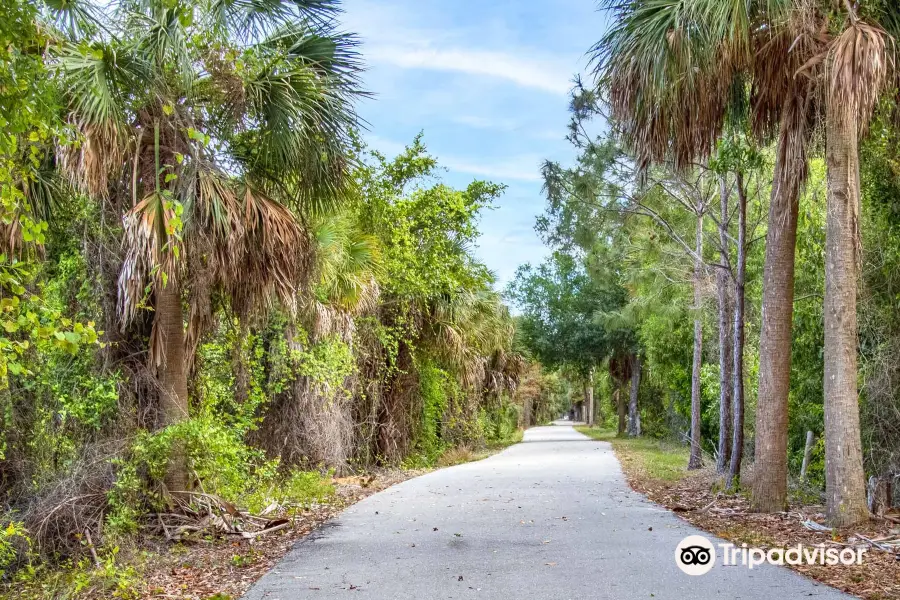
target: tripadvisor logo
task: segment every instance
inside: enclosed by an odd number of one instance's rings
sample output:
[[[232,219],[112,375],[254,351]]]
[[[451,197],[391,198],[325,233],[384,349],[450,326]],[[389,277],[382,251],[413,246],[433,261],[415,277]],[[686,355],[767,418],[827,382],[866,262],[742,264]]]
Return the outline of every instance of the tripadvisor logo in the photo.
[[[697,535],[692,535],[683,539],[676,548],[675,555],[676,564],[684,573],[694,576],[706,574],[714,566],[716,559],[716,554],[714,546],[707,538]]]
[[[745,566],[751,570],[765,563],[776,565],[822,565],[826,566],[847,565],[858,565],[862,563],[866,548],[829,548],[804,546],[800,544],[787,548],[771,548],[767,550],[749,547],[745,543],[739,547],[729,543],[720,543],[718,546],[723,566]],[[707,574],[715,564],[717,556],[716,547],[704,536],[692,535],[683,539],[676,547],[675,558],[677,566],[685,573],[693,576]]]

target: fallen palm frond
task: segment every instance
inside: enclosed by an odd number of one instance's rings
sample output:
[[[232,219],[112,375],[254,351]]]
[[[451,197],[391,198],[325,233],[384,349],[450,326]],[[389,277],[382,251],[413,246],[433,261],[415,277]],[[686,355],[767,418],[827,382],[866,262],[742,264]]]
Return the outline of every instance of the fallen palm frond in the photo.
[[[197,492],[171,492],[171,499],[177,512],[167,512],[149,513],[144,516],[143,529],[150,533],[160,535],[171,542],[199,541],[210,536],[235,536],[245,539],[251,539],[287,528],[291,525],[291,520],[280,517],[269,517],[264,515],[275,512],[282,514],[289,506],[272,505],[259,514],[254,514],[240,509],[217,495]]]

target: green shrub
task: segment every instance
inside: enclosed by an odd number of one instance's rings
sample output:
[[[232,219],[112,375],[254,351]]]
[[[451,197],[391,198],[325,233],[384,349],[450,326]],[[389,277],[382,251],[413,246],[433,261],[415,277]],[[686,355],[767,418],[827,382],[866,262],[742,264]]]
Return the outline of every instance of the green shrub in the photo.
[[[197,477],[200,489],[256,513],[273,503],[306,506],[312,503],[325,501],[334,495],[329,473],[322,474],[316,471],[283,472],[277,460],[267,460],[261,451],[245,444],[240,437],[208,415],[190,419],[154,433],[143,432],[137,436],[126,459],[119,459],[116,482],[109,495],[110,510],[106,519],[107,532],[118,535],[126,535],[136,532],[138,518],[144,511],[159,508],[163,502],[158,483],[164,478],[172,447],[177,444],[186,454],[188,471]]]
[[[10,521],[5,528],[0,528],[0,579],[4,578],[6,574],[6,569],[12,566],[20,559],[23,554],[28,554],[31,543],[27,531],[21,522],[14,521]]]
[[[431,363],[426,361],[419,368],[419,389],[422,399],[422,418],[421,427],[415,445],[415,453],[420,455],[424,462],[430,465],[438,458],[446,447],[448,443],[443,438],[443,421],[448,401],[447,384],[448,374]]]

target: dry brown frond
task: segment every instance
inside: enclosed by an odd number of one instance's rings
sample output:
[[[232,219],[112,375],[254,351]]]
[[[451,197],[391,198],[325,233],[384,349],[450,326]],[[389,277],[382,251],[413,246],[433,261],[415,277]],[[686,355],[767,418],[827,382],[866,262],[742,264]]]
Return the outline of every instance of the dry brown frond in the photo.
[[[311,315],[312,324],[310,333],[312,341],[317,341],[336,334],[343,342],[350,344],[353,340],[353,335],[356,329],[355,314],[363,314],[348,311],[326,304],[313,299],[304,310]]]
[[[489,393],[498,394],[505,392],[515,392],[522,377],[528,368],[528,362],[518,353],[509,353],[502,349],[494,352],[487,364],[486,377],[484,385],[484,390]]]
[[[626,145],[634,151],[640,167],[646,167],[651,163],[660,163],[671,159],[676,168],[686,167],[696,156],[706,156],[713,149],[726,115],[728,91],[734,74],[728,61],[722,59],[719,72],[712,74],[698,72],[672,73],[671,85],[661,90],[646,81],[647,66],[629,60],[618,66],[611,76],[610,91],[611,116],[619,128]]]
[[[825,21],[810,2],[801,2],[786,18],[785,22],[773,27],[761,28],[754,32],[755,49],[750,66],[752,79],[751,100],[751,122],[754,133],[758,138],[763,139],[775,132],[784,119],[787,105],[806,98],[810,90],[809,78],[815,76],[815,57],[822,55],[828,41],[822,26]]]
[[[67,144],[59,146],[60,164],[61,170],[77,189],[90,196],[106,199],[109,195],[110,176],[121,170],[129,146],[128,137],[119,124],[112,120],[97,124],[89,123],[74,123],[80,138],[73,144]]]
[[[42,258],[45,256],[45,248],[43,244],[36,244],[26,242],[23,235],[23,229],[21,219],[21,211],[17,211],[11,216],[9,224],[0,220],[0,253],[6,254],[7,258],[13,257],[20,259],[32,256],[36,256]]]
[[[893,54],[888,48],[894,42],[882,28],[863,22],[852,15],[849,26],[835,39],[829,53],[828,83],[826,98],[826,108],[830,115],[834,115],[842,125],[856,128],[856,135],[864,135],[874,109],[886,86],[893,67],[891,60]]]
[[[172,221],[175,217],[174,208],[168,204],[161,194],[152,193],[142,200],[123,217],[123,244],[125,248],[125,256],[119,276],[119,305],[118,310],[123,326],[131,322],[134,318],[145,297],[145,287],[152,277],[155,283],[166,279],[171,285],[178,276],[175,251],[169,242],[174,239],[171,234]]]
[[[666,32],[664,43],[656,42],[654,51],[647,45],[630,42],[623,45],[623,49],[611,54],[603,70],[609,94],[611,117],[619,129],[625,143],[634,153],[641,169],[651,164],[672,161],[677,169],[686,166],[696,157],[708,155],[713,149],[724,122],[733,81],[745,60],[737,47],[722,45],[706,58],[699,56],[682,24]]]
[[[227,283],[232,299],[232,306],[238,315],[265,312],[274,296],[290,312],[295,314],[297,290],[305,281],[310,269],[310,241],[307,233],[295,216],[284,206],[245,184],[240,195],[242,200],[240,256],[234,267],[234,278]]]
[[[210,49],[204,57],[204,66],[209,76],[209,83],[224,100],[234,118],[238,120],[246,113],[247,107],[246,89],[243,81],[235,70],[233,61],[227,61],[223,51]]]
[[[187,295],[189,308],[188,325],[185,337],[187,366],[191,371],[201,336],[213,326],[212,292],[216,288],[227,287],[226,282],[235,280],[240,274],[240,261],[243,255],[242,239],[241,204],[237,199],[226,176],[208,164],[200,164],[190,173],[194,178],[190,183],[190,194],[193,198],[187,218],[190,224],[190,235],[186,235],[188,267]]]

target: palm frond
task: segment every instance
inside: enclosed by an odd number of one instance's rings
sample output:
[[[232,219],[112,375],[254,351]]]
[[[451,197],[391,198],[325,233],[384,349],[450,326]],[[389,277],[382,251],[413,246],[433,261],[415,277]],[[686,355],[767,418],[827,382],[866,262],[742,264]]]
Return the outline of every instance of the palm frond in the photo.
[[[321,302],[325,302],[336,309],[354,314],[364,313],[374,308],[378,300],[379,292],[377,278],[381,271],[381,255],[380,248],[376,239],[357,230],[348,220],[338,216],[332,216],[313,226],[313,234],[316,244],[317,295]]]
[[[269,307],[272,298],[278,299],[285,308],[292,312],[296,310],[296,296],[309,271],[308,259],[310,243],[306,232],[295,217],[287,208],[248,185],[243,184],[237,195],[242,205],[240,214],[242,233],[240,240],[240,256],[232,279],[225,283],[231,294],[233,308],[240,315],[263,312]]]
[[[69,108],[80,123],[96,124],[122,121],[127,89],[130,90],[135,82],[148,76],[148,70],[138,57],[119,45],[103,42],[97,42],[92,44],[64,44],[55,49],[57,68],[61,71],[68,89]]]
[[[510,347],[514,332],[514,326],[508,310],[497,293],[487,289],[463,290],[432,299],[427,308],[426,321],[431,342],[429,346],[445,363],[455,366],[463,384],[470,388],[479,388],[484,382],[488,367],[488,357],[499,351],[505,351]]]
[[[592,51],[598,83],[608,93],[613,122],[620,128],[624,141],[636,155],[640,167],[668,161],[681,168],[695,158],[709,156],[728,117],[732,123],[740,120],[744,105],[748,71],[758,108],[755,117],[758,131],[767,129],[781,118],[781,106],[797,89],[793,76],[808,55],[805,39],[795,48],[796,31],[786,26],[799,3],[783,0],[607,0],[603,5],[615,9],[616,23]],[[796,50],[793,56],[799,62],[789,63],[790,53]]]
[[[852,134],[861,135],[866,129],[871,116],[885,88],[894,66],[890,63],[894,52],[889,48],[894,42],[884,29],[859,20],[853,17],[849,25],[834,41],[829,56],[827,106],[830,115],[834,115],[843,126],[852,124],[856,129]]]
[[[64,45],[57,49],[57,66],[63,75],[67,88],[69,119],[81,135],[75,144],[66,144],[60,148],[61,167],[75,187],[93,196],[106,197],[108,193],[108,179],[111,173],[121,168],[128,143],[124,120],[125,116],[126,89],[144,73],[142,64],[120,48],[103,42],[91,45]]]
[[[264,36],[280,25],[293,22],[304,22],[312,24],[326,24],[340,11],[338,1],[332,0],[211,0],[206,11],[208,27],[213,30],[237,36],[246,41],[257,39]]]
[[[620,7],[616,26],[592,49],[598,78],[608,91],[612,118],[620,128],[625,143],[634,150],[642,167],[652,162],[661,162],[671,157],[677,167],[685,166],[696,155],[710,153],[721,128],[727,108],[725,91],[730,87],[738,58],[735,43],[730,54],[724,52],[720,42],[712,37],[715,30],[700,18],[713,13],[696,9],[696,0],[635,0]]]
[[[50,221],[55,210],[59,205],[67,190],[63,181],[59,178],[57,170],[50,160],[45,160],[40,166],[31,173],[32,177],[22,183],[22,191],[27,202],[30,213],[40,221]]]
[[[118,310],[124,327],[134,319],[144,302],[148,285],[168,284],[178,276],[173,222],[175,218],[174,208],[162,193],[154,192],[144,198],[127,213],[123,219],[123,244],[125,248],[125,256],[118,280]]]
[[[142,56],[147,63],[154,65],[153,76],[160,78],[174,67],[175,78],[181,83],[183,94],[192,88],[195,72],[189,44],[187,25],[192,23],[194,7],[189,3],[168,3],[147,2],[142,3],[144,10],[129,10],[126,25],[128,31],[137,34],[134,43],[135,52]]]
[[[87,38],[106,28],[105,23],[105,15],[101,9],[88,0],[42,0],[45,15],[48,17],[50,24],[70,39],[79,40]]]
[[[355,38],[328,31],[313,31],[295,23],[281,28],[255,48],[263,58],[259,67],[245,79],[245,94],[250,118],[261,125],[237,140],[234,150],[237,157],[257,178],[281,181],[292,174],[299,183],[291,191],[296,197],[289,199],[298,205],[311,204],[346,193],[347,173],[351,161],[349,133],[359,125],[353,102],[361,95],[358,78],[361,69]]]

